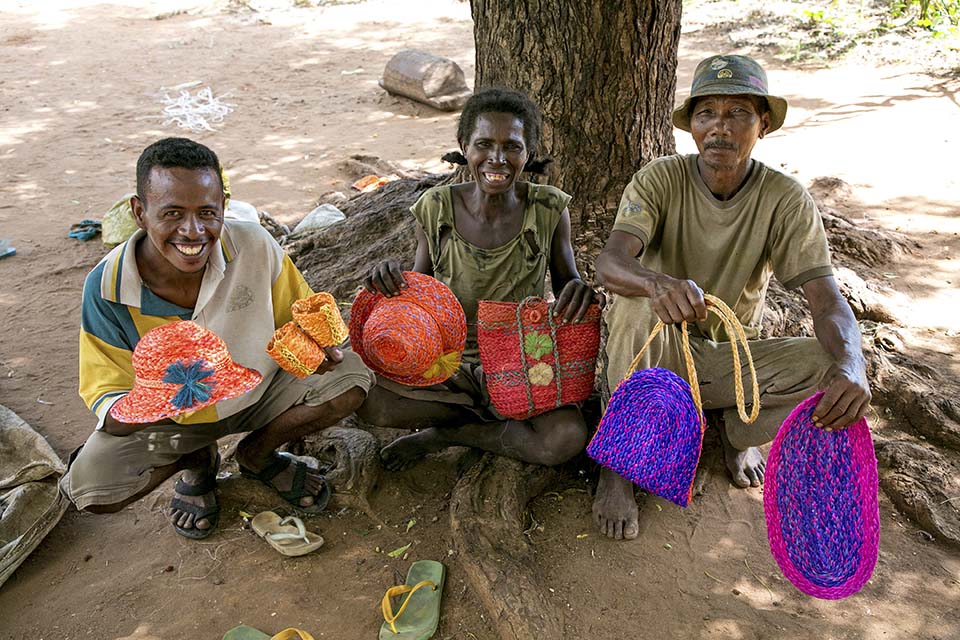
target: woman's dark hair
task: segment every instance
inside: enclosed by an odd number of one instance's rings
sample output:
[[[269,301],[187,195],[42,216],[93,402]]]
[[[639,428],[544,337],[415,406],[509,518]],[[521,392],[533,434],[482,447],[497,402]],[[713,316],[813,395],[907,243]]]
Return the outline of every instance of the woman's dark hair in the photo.
[[[466,145],[475,131],[478,117],[484,113],[508,113],[520,119],[523,124],[524,140],[529,155],[529,159],[523,170],[535,173],[543,173],[546,167],[553,160],[547,159],[539,160],[534,157],[539,146],[542,124],[542,120],[539,108],[529,97],[515,90],[499,87],[495,87],[482,90],[470,97],[464,106],[459,119],[456,139],[462,148]],[[466,158],[459,152],[451,152],[441,158],[452,163],[466,165]]]
[[[529,155],[535,155],[539,143],[542,121],[539,109],[533,101],[520,92],[510,89],[496,87],[483,90],[470,97],[464,106],[458,123],[457,140],[462,147],[467,144],[476,127],[477,118],[483,113],[509,113],[520,119],[524,126],[524,139]]]

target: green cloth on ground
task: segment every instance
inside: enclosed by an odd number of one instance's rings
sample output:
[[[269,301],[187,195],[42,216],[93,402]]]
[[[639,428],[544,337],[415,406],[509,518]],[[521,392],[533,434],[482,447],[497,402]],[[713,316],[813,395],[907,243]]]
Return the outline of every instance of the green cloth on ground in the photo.
[[[101,225],[102,241],[106,246],[111,247],[126,241],[138,228],[132,213],[130,199],[136,194],[128,193],[110,207],[103,217]]]

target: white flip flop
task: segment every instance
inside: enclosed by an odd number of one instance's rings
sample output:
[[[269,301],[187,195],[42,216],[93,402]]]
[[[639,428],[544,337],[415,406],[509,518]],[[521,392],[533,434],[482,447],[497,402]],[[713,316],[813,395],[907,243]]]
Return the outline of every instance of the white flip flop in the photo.
[[[301,556],[312,552],[321,547],[324,543],[323,537],[314,532],[306,530],[304,523],[300,518],[293,516],[282,518],[277,514],[271,511],[266,511],[258,514],[251,520],[251,525],[255,533],[264,539],[276,550],[285,556]]]

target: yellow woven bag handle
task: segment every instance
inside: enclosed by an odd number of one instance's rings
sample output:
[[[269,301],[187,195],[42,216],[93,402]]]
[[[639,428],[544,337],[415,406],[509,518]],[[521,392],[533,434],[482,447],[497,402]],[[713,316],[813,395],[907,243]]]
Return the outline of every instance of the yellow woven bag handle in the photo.
[[[707,310],[719,316],[730,338],[734,367],[734,381],[738,414],[747,425],[753,423],[759,415],[760,408],[759,391],[756,373],[746,335],[740,322],[735,313],[720,299],[710,294],[704,294]],[[680,323],[682,351],[686,366],[692,395],[703,428],[703,411],[697,375],[690,348],[686,321]],[[738,348],[738,343],[743,346],[752,380],[752,406],[750,414],[746,413],[742,376],[742,368]],[[625,380],[636,371],[643,355],[654,339],[666,325],[659,319],[650,335],[633,360],[624,377]]]

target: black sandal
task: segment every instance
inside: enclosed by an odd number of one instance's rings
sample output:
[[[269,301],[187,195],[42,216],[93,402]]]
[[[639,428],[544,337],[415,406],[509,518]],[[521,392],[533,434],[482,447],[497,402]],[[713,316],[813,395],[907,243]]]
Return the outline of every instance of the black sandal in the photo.
[[[191,539],[203,539],[209,536],[215,529],[219,520],[220,506],[218,502],[211,506],[204,507],[184,501],[175,497],[171,502],[171,509],[176,509],[194,516],[194,523],[206,518],[210,526],[205,529],[199,529],[195,526],[190,528],[184,528],[173,522],[173,527],[178,534]],[[204,495],[215,491],[217,484],[215,471],[199,484],[188,484],[180,477],[175,486],[175,491],[181,495],[194,497]]]
[[[283,498],[295,508],[306,513],[318,513],[323,511],[329,501],[331,493],[329,486],[323,475],[323,470],[311,467],[304,462],[295,458],[291,453],[274,453],[274,460],[263,469],[258,472],[240,465],[239,469],[242,476],[258,480],[271,487]],[[287,491],[280,491],[271,481],[279,474],[292,465],[294,466],[294,475],[291,489]],[[308,470],[315,472],[321,477],[321,487],[318,493],[314,494],[305,489],[305,477]],[[314,504],[308,507],[301,506],[299,502],[302,497],[314,497]]]

